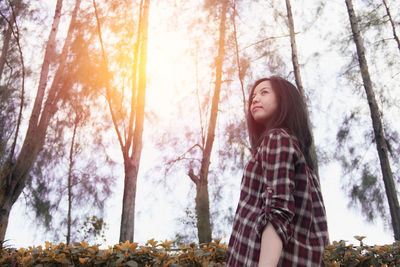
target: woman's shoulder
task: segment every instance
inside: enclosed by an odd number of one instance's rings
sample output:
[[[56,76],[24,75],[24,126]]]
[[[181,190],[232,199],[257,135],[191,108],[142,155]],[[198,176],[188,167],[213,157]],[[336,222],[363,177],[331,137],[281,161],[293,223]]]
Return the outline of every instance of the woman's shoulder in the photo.
[[[267,144],[270,139],[286,139],[290,141],[294,141],[297,142],[297,138],[293,135],[289,129],[285,128],[275,128],[270,130],[266,133],[266,134],[264,138],[264,144]]]
[[[261,148],[262,150],[269,149],[277,149],[280,147],[285,147],[290,151],[294,152],[299,150],[299,144],[297,139],[295,135],[291,133],[290,129],[284,128],[274,128],[267,132],[262,143],[261,144]]]

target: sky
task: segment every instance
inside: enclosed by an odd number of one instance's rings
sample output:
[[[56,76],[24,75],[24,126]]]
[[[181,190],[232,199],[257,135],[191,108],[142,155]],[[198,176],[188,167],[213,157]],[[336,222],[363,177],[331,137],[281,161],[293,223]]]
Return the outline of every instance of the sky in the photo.
[[[157,240],[172,240],[177,229],[176,225],[180,223],[177,219],[184,215],[184,210],[188,203],[193,201],[193,186],[186,175],[177,175],[172,185],[151,182],[148,178],[154,175],[153,163],[160,160],[159,153],[149,140],[145,140],[138,182],[135,229],[135,241],[142,244],[153,238]],[[310,30],[297,35],[297,42],[301,53],[300,60],[303,64],[303,75],[307,87],[314,88],[316,101],[311,102],[311,108],[314,112],[313,116],[318,117],[314,133],[317,145],[331,144],[335,139],[335,131],[330,126],[336,123],[340,117],[343,106],[349,105],[348,100],[355,101],[350,92],[339,94],[332,85],[333,90],[320,92],[316,88],[325,87],[337,82],[335,74],[339,71],[344,59],[328,52],[326,48],[327,44],[322,43],[320,37],[315,33],[325,26],[321,22]],[[183,54],[167,53],[172,50],[184,51],[188,45],[184,32],[171,32],[163,25],[153,26],[149,39],[149,50],[153,51],[148,68],[150,79],[151,88],[160,88],[148,91],[148,109],[156,111],[161,118],[170,116],[173,112],[168,108],[176,101],[174,95],[179,87],[179,78],[188,73],[193,73],[195,65],[188,63]],[[356,245],[355,235],[366,236],[364,243],[369,245],[380,244],[389,244],[394,241],[391,230],[379,220],[373,223],[368,223],[357,209],[348,207],[348,198],[341,187],[343,174],[340,165],[335,162],[330,162],[320,166],[321,186],[328,217],[328,227],[331,241],[345,240]],[[42,231],[38,231],[33,218],[29,218],[22,196],[12,209],[6,237],[9,243],[16,247],[27,247],[33,245],[42,245],[51,238]],[[121,155],[116,141],[115,146],[110,153],[118,160],[121,167],[116,174],[117,179],[112,198],[107,201],[105,213],[108,226],[105,245],[112,245],[118,243],[123,189],[123,169],[121,161]],[[335,21],[343,10],[344,2],[332,1],[324,18],[325,25],[335,25]],[[229,205],[235,206],[239,196],[239,187],[242,174],[239,172],[228,178],[233,187],[232,196],[229,200]],[[324,53],[323,64],[316,75],[316,63],[308,60],[315,51]],[[161,9],[153,8],[151,14],[160,19],[169,17]],[[228,225],[224,231],[223,240],[227,242],[231,230]],[[257,25],[252,21],[246,21],[242,23],[257,30]],[[144,136],[151,133],[152,126],[145,126]],[[47,7],[52,10],[53,1],[48,1]],[[158,69],[173,69],[172,73]],[[248,38],[254,37],[252,32],[248,32]],[[337,101],[332,109],[332,98]],[[165,121],[165,125],[171,122]]]

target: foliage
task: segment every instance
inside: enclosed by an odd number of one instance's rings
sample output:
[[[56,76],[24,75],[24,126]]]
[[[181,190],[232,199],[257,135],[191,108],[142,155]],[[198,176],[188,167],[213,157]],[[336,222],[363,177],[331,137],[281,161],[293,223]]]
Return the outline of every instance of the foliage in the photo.
[[[107,224],[104,222],[103,218],[98,218],[97,216],[93,216],[91,217],[87,217],[80,230],[78,230],[78,231],[83,233],[84,239],[87,240],[91,237],[97,238],[101,238],[106,243],[105,232],[108,228]]]
[[[352,266],[398,266],[400,263],[400,243],[395,243],[391,245],[387,245],[379,246],[380,245],[370,246],[364,245],[362,241],[365,237],[354,237],[360,241],[360,246],[346,245],[344,241],[335,241],[326,248],[324,256],[325,263],[327,267]]]
[[[104,250],[99,249],[98,245],[90,246],[84,242],[67,245],[61,243],[55,246],[46,241],[45,248],[40,247],[34,247],[15,249],[2,249],[0,255],[0,265],[27,266],[35,266],[41,264],[40,266],[66,266],[70,265],[77,266],[222,266],[225,260],[226,245],[216,240],[206,245],[198,246],[194,244],[182,246],[178,249],[172,249],[172,241],[158,242],[150,239],[145,246],[140,246],[136,243],[131,243],[128,241],[115,245]]]
[[[105,200],[111,195],[114,182],[113,174],[106,172],[113,169],[115,163],[108,155],[105,148],[105,142],[100,140],[104,136],[99,126],[93,124],[99,122],[99,118],[91,116],[80,123],[77,135],[73,146],[72,157],[69,151],[71,144],[71,118],[66,114],[57,114],[57,122],[51,124],[46,140],[47,140],[33,167],[24,192],[26,205],[30,207],[28,213],[33,214],[35,221],[46,233],[51,235],[53,240],[61,241],[67,234],[68,221],[66,216],[68,212],[68,175],[71,175],[71,203],[73,207],[71,225],[74,235],[70,237],[72,241],[83,240],[88,240],[84,233],[77,231],[80,225],[84,225],[87,214],[87,207],[92,209],[91,215],[104,216],[103,211]],[[90,158],[94,153],[98,156]]]
[[[30,15],[27,14],[28,6],[21,0],[19,1],[4,1],[0,3],[0,41],[1,45],[0,66],[0,166],[2,166],[10,155],[11,148],[15,134],[19,107],[23,97],[21,92],[22,72],[20,57],[17,44],[18,40],[19,29],[16,25],[21,23],[19,22]],[[25,76],[28,77],[31,72],[30,67],[25,67]],[[24,109],[27,102],[23,102]]]
[[[44,144],[30,172],[24,192],[25,198],[25,203],[29,208],[29,213],[33,213],[35,222],[47,232],[51,234],[53,240],[61,241],[64,236],[73,240],[89,239],[83,236],[77,236],[80,231],[72,231],[76,235],[69,238],[67,232],[68,224],[74,228],[84,224],[85,217],[87,216],[85,206],[94,207],[94,213],[99,216],[103,216],[104,201],[110,196],[114,179],[112,174],[115,162],[109,156],[106,151],[109,144],[104,140],[111,125],[99,110],[103,109],[103,103],[97,100],[102,97],[100,88],[104,87],[105,79],[101,72],[99,60],[88,52],[94,50],[91,46],[91,41],[96,35],[95,29],[89,21],[88,9],[79,5],[75,2],[63,7],[68,9],[79,8],[75,25],[76,29],[71,33],[72,37],[71,43],[68,49],[68,61],[60,85],[63,89],[60,93],[60,101],[53,119],[49,124]],[[66,216],[69,204],[74,207],[70,220]]]
[[[174,242],[169,241],[159,242],[152,239],[147,242],[144,247],[128,241],[113,246],[106,249],[100,249],[98,244],[91,246],[84,242],[67,245],[61,243],[57,246],[46,241],[44,249],[42,246],[16,249],[6,248],[1,248],[0,257],[0,265],[25,266],[44,266],[77,266],[169,266],[173,267],[184,266],[225,266],[226,256],[226,244],[216,240],[208,244],[196,245],[198,244],[183,245],[178,248],[173,248]],[[352,266],[397,266],[400,262],[400,243],[395,243],[391,245],[373,246],[368,246],[363,244],[364,235],[354,237],[361,242],[359,246],[347,245],[345,241],[335,241],[326,248],[324,256],[325,264],[329,267]]]
[[[176,232],[174,240],[177,245],[182,245],[193,242],[195,240],[197,240],[196,223],[196,216],[194,212],[194,208],[188,206],[185,210],[185,216],[183,216],[177,219],[178,223],[180,226],[179,230]]]

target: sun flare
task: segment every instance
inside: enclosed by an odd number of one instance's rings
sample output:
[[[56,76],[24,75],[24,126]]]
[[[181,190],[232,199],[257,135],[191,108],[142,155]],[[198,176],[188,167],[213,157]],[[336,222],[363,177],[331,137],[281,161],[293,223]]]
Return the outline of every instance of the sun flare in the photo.
[[[147,70],[148,80],[146,106],[153,112],[159,114],[172,112],[174,99],[187,93],[187,90],[194,89],[189,86],[190,81],[194,81],[195,75],[195,60],[188,52],[190,43],[185,37],[183,32],[176,31],[172,32],[167,32],[157,28],[149,31],[148,56]]]

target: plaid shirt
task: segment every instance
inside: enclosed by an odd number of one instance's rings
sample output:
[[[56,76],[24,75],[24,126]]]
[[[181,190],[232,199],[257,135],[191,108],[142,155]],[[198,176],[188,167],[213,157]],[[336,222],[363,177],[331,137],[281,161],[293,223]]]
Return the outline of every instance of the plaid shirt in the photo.
[[[283,129],[273,129],[266,137],[245,168],[244,174],[242,179],[240,199],[234,220],[233,228],[227,252],[227,267],[258,266],[261,242],[261,236],[266,224],[271,223],[283,242],[283,249],[278,266],[324,266],[323,257],[324,248],[327,242],[327,226],[325,210],[318,180],[312,170],[308,168],[304,157],[300,149],[296,138]]]

